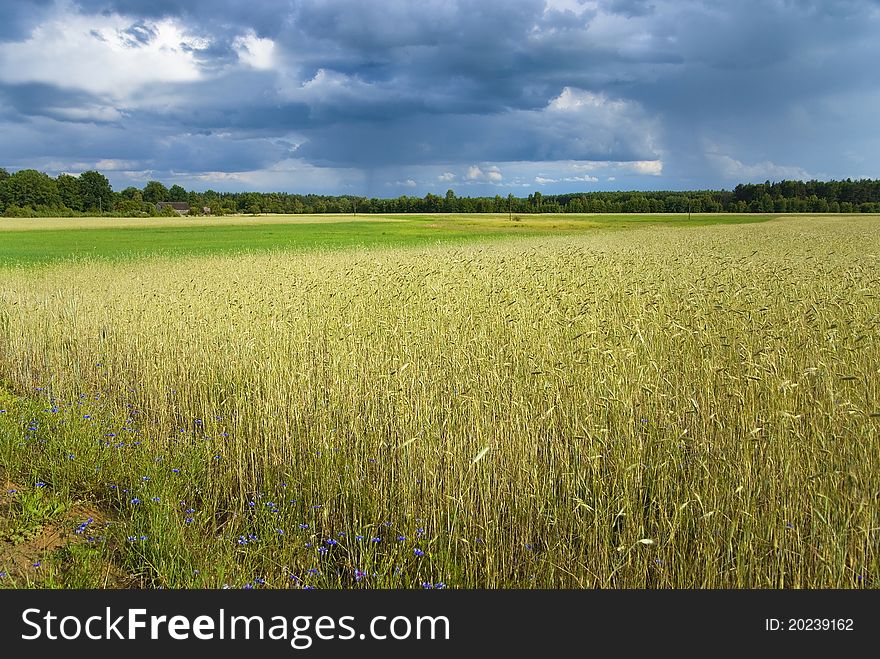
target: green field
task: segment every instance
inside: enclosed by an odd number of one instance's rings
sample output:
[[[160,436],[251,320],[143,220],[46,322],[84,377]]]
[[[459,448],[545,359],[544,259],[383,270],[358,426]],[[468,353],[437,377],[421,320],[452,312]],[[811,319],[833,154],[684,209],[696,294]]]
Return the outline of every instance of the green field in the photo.
[[[875,588],[880,586],[880,224],[876,216],[826,217],[634,216],[524,217],[514,225],[504,217],[401,216],[340,222],[335,218],[250,218],[143,220],[64,220],[10,221],[1,232],[0,352],[0,587],[467,588]]]
[[[273,250],[335,249],[352,247],[411,246],[494,238],[510,235],[529,236],[575,233],[597,228],[626,228],[648,224],[655,225],[697,226],[709,224],[763,222],[773,216],[766,215],[695,214],[690,219],[685,215],[521,215],[512,220],[506,215],[478,214],[432,215],[322,216],[245,216],[190,218],[0,218],[0,264],[36,264],[75,259],[126,259],[151,255],[172,256],[250,252]]]

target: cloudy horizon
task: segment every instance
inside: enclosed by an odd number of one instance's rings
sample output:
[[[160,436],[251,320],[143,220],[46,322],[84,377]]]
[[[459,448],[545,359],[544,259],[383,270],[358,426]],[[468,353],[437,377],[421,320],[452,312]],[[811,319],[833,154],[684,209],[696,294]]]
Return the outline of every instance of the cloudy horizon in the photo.
[[[236,0],[34,0],[0,5],[0,167],[74,173],[98,168],[117,190],[152,180],[196,190],[284,192],[378,196],[442,194],[450,187],[463,196],[622,190],[728,189],[741,182],[788,179],[880,178],[880,140],[875,125],[880,105],[880,85],[874,63],[880,60],[880,1],[746,0],[742,2],[643,0],[400,1]]]

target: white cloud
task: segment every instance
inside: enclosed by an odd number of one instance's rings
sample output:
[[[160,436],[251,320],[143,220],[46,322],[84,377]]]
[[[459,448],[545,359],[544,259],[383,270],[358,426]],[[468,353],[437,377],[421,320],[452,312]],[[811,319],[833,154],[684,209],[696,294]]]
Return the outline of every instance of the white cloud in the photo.
[[[735,159],[731,156],[714,151],[706,154],[707,158],[720,174],[728,179],[734,179],[738,181],[797,179],[802,180],[816,179],[821,177],[811,174],[799,166],[781,165],[769,161],[747,164]]]
[[[456,178],[456,174],[449,172],[445,172],[437,177],[438,181],[443,182],[453,182]]]
[[[558,179],[547,178],[542,176],[536,176],[534,180],[537,184],[541,185],[545,185],[559,182]]]
[[[415,180],[410,178],[410,179],[392,181],[385,184],[391,186],[399,187],[414,188],[418,185]]]
[[[471,165],[467,170],[466,180],[474,182],[488,182],[493,184],[497,184],[501,183],[503,179],[503,175],[499,167],[494,165],[483,168],[476,165]]]
[[[659,176],[662,174],[663,166],[663,162],[660,160],[648,160],[644,161],[633,161],[628,164],[634,173],[655,176]]]
[[[233,42],[233,47],[236,51],[240,60],[252,68],[260,70],[270,70],[275,68],[276,63],[275,42],[271,39],[257,37],[255,33],[251,30],[249,33],[243,36],[236,37]]]
[[[200,71],[192,53],[182,46],[199,47],[201,41],[190,36],[173,20],[165,19],[147,25],[116,14],[86,16],[66,8],[35,28],[28,39],[0,44],[0,80],[9,83],[25,83],[36,82],[83,90],[117,99],[123,98],[135,91],[154,83],[194,81],[200,79]],[[131,33],[136,27],[143,41],[132,40]],[[98,112],[96,118],[106,120],[106,112]]]
[[[483,176],[483,172],[477,165],[473,165],[468,168],[468,171],[466,177],[467,180],[480,180]]]

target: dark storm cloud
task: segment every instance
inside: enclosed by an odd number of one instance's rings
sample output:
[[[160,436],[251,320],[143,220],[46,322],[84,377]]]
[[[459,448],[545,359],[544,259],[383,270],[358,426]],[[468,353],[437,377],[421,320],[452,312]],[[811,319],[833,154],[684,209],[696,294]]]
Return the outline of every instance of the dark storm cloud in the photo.
[[[162,171],[248,171],[294,157],[316,165],[400,172],[394,178],[408,182],[407,167],[445,164],[459,172],[472,163],[502,162],[663,160],[663,176],[654,179],[664,187],[721,186],[743,178],[799,171],[831,176],[880,175],[876,138],[864,136],[880,108],[880,88],[874,63],[880,59],[880,1],[745,0],[741,2],[648,0],[527,0],[439,1],[292,0],[288,2],[224,0],[79,0],[74,3],[4,3],[0,9],[0,43],[24,40],[47,15],[73,10],[81,17],[123,17],[116,34],[121,46],[143,51],[161,42],[160,22],[171,20],[186,37],[178,44],[162,45],[190,56],[201,74],[196,81],[151,81],[127,93],[100,92],[71,80],[24,79],[21,73],[4,77],[0,54],[0,125],[7,159],[74,157],[78,148],[91,159],[118,158]],[[44,117],[56,139],[7,140],[5,127]],[[93,30],[90,38],[107,40],[107,31]]]

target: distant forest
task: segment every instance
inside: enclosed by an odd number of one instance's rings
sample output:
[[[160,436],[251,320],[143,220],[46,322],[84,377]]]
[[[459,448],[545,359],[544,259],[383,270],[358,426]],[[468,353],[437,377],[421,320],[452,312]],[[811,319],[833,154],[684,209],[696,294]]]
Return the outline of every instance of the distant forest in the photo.
[[[189,204],[189,213],[219,215],[237,213],[424,213],[447,212],[478,213],[680,213],[693,212],[772,213],[795,212],[820,213],[880,213],[880,180],[804,181],[780,181],[737,185],[733,190],[584,192],[554,195],[535,192],[527,196],[459,197],[450,188],[443,197],[429,193],[423,197],[370,198],[347,195],[335,196],[283,193],[188,191],[179,185],[168,187],[157,181],[149,181],[143,189],[128,187],[118,192],[113,190],[107,178],[98,171],[88,171],[76,176],[61,174],[55,178],[31,168],[9,173],[0,167],[0,214],[7,216],[77,216],[84,215],[139,216],[176,215],[174,208],[158,202],[181,202]]]

